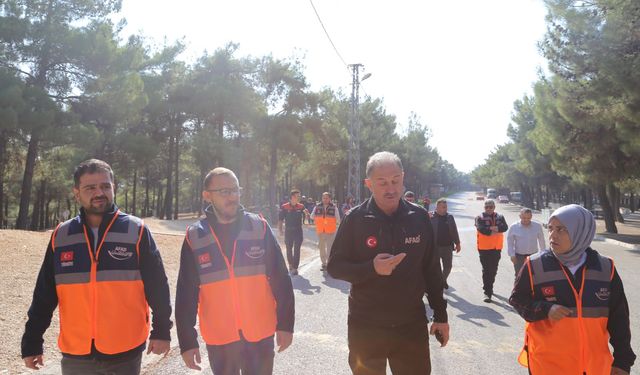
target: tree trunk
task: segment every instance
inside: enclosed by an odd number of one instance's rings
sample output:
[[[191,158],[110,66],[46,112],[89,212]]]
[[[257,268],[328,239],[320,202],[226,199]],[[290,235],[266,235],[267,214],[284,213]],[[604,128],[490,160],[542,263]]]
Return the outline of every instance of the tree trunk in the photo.
[[[629,208],[631,212],[635,212],[636,211],[635,194],[632,192],[630,192],[630,199]]]
[[[145,194],[144,207],[144,211],[141,217],[145,217],[149,216],[149,168],[147,164],[145,171]]]
[[[618,233],[614,218],[614,214],[610,203],[607,194],[607,189],[605,184],[600,184],[598,187],[598,196],[603,212],[604,219],[606,228],[606,232],[611,233]]]
[[[624,219],[620,211],[620,191],[613,183],[609,183],[607,187],[607,191],[610,202],[614,216],[615,221],[622,223],[624,223]]]
[[[0,131],[0,228],[5,228],[7,219],[5,213],[7,210],[5,209],[4,178],[6,166],[7,152],[6,147],[8,143],[8,136],[6,131]]]
[[[45,223],[46,212],[45,208],[46,204],[46,185],[47,187],[46,179],[43,179],[41,182],[40,197],[39,201],[40,205],[39,212],[38,230],[42,230],[46,228]]]
[[[35,199],[33,203],[33,208],[29,228],[32,231],[36,231],[39,229],[38,228],[40,209],[41,187],[40,188],[36,188]]]
[[[173,171],[174,149],[174,137],[172,134],[169,138],[169,144],[168,157],[166,177],[166,186],[164,207],[163,214],[160,219],[171,219],[172,215],[173,194],[173,190],[172,186],[173,182]]]
[[[535,184],[536,209],[539,210],[540,210],[545,207],[544,206],[543,202],[542,191],[541,185],[537,182]]]
[[[175,201],[174,208],[175,206],[174,212],[173,219],[176,220],[178,219],[179,211],[179,190],[180,192],[179,183],[179,162],[180,152],[179,145],[181,134],[181,125],[178,121],[175,126],[176,126],[175,147],[175,177],[174,181],[175,191]]]
[[[277,221],[277,212],[276,207],[277,203],[276,194],[276,187],[277,165],[277,147],[275,139],[272,139],[271,145],[270,156],[270,164],[269,187],[269,208],[271,223],[272,226],[276,225]]]
[[[136,208],[137,210],[136,204],[137,184],[137,167],[134,167],[133,181],[132,194],[132,203],[131,214],[135,216],[136,216]],[[142,215],[138,215],[141,216],[142,218]]]
[[[27,229],[28,214],[31,196],[32,183],[40,137],[39,131],[34,131],[31,136],[29,143],[26,159],[25,168],[22,183],[18,216],[16,222],[16,229]]]

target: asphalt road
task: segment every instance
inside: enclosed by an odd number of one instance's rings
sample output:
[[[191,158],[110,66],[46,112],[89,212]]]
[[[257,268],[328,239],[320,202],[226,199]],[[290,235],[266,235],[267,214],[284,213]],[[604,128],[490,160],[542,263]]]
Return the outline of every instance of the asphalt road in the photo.
[[[472,193],[465,193],[449,198],[449,212],[455,216],[461,237],[462,251],[454,255],[453,270],[449,280],[450,287],[445,294],[449,304],[448,311],[452,337],[446,347],[440,348],[434,338],[430,339],[433,374],[526,374],[527,370],[519,366],[516,359],[522,345],[524,322],[508,303],[514,277],[513,267],[506,255],[506,248],[501,259],[495,287],[494,301],[489,304],[482,301],[483,296],[480,265],[476,248],[474,217],[482,211],[482,201],[476,201]],[[333,279],[319,270],[320,262],[316,255],[300,269],[300,275],[293,278],[296,301],[296,326],[293,345],[286,351],[276,355],[274,373],[283,375],[326,374],[338,375],[350,373],[347,362],[346,318],[349,284]],[[594,242],[593,246],[603,254],[613,258],[625,285],[631,311],[633,346],[637,349],[640,315],[640,275],[637,271],[640,261],[640,252],[629,250],[603,242]],[[182,374],[195,373],[183,367],[178,351],[175,347],[170,356],[160,361],[151,361],[146,364],[144,374]],[[509,204],[498,204],[496,211],[505,215],[509,225],[517,220],[519,207]],[[203,352],[203,373],[210,374],[206,357]],[[534,214],[534,219],[540,219],[540,214]]]

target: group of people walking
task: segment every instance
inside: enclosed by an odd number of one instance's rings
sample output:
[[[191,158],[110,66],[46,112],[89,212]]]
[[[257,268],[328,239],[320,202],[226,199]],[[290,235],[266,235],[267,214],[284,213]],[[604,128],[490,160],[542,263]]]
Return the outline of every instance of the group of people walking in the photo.
[[[175,305],[175,320],[181,356],[187,368],[199,370],[201,361],[197,326],[206,346],[210,365],[215,375],[261,375],[273,372],[274,352],[286,350],[293,342],[295,307],[291,277],[298,273],[303,217],[312,217],[318,236],[321,266],[331,276],[351,283],[347,328],[350,368],[355,375],[386,374],[387,362],[393,374],[430,374],[429,334],[434,336],[442,347],[448,344],[450,333],[444,289],[448,289],[453,253],[462,251],[458,230],[444,198],[437,201],[433,213],[405,198],[403,165],[396,154],[379,151],[367,161],[365,183],[372,197],[351,208],[343,218],[327,192],[311,211],[300,202],[300,191],[292,190],[289,201],[281,206],[278,227],[285,239],[287,263],[268,223],[261,216],[245,211],[240,203],[242,189],[234,172],[222,167],[211,170],[204,179],[205,217],[188,226],[181,250]],[[43,336],[58,306],[60,318],[59,348],[62,353],[62,374],[140,374],[142,352],[166,355],[170,350],[171,308],[169,288],[160,254],[144,221],[120,211],[114,202],[114,176],[109,164],[92,158],[75,169],[73,193],[81,207],[79,215],[59,225],[52,235],[38,277],[22,341],[22,356],[27,367],[35,370],[43,366]],[[503,216],[495,212],[495,202],[486,200],[483,213],[475,219],[485,302],[490,302],[506,231],[508,252],[517,275],[510,302],[526,322],[525,343],[518,361],[533,374],[628,374],[636,358],[630,346],[629,311],[622,283],[612,261],[589,247],[596,229],[592,213],[572,204],[556,211],[549,221],[550,247],[545,247],[541,224],[531,221],[532,211],[523,208],[518,222],[508,226]],[[430,323],[423,298],[425,294],[434,315]],[[615,352],[609,352],[608,339]]]

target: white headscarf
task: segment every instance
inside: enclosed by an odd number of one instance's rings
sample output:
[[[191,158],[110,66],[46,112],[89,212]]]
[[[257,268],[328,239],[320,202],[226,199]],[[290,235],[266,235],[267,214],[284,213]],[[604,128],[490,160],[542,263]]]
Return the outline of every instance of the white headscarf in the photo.
[[[571,249],[567,252],[563,254],[559,254],[552,251],[557,259],[564,265],[568,267],[579,265],[582,256],[589,247],[595,236],[596,225],[595,220],[591,212],[578,205],[572,204],[561,207],[550,216],[549,220],[555,217],[567,228],[571,242]]]

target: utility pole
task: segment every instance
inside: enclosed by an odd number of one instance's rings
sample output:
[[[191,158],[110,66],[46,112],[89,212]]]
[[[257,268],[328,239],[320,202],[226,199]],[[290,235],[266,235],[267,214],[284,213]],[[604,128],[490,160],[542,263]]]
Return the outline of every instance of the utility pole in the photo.
[[[350,103],[351,111],[350,110],[349,133],[348,165],[347,196],[353,197],[356,204],[359,204],[361,199],[361,188],[362,182],[360,170],[360,132],[359,109],[359,86],[360,82],[359,75],[360,69],[364,66],[361,64],[349,64],[352,71],[352,91]]]

